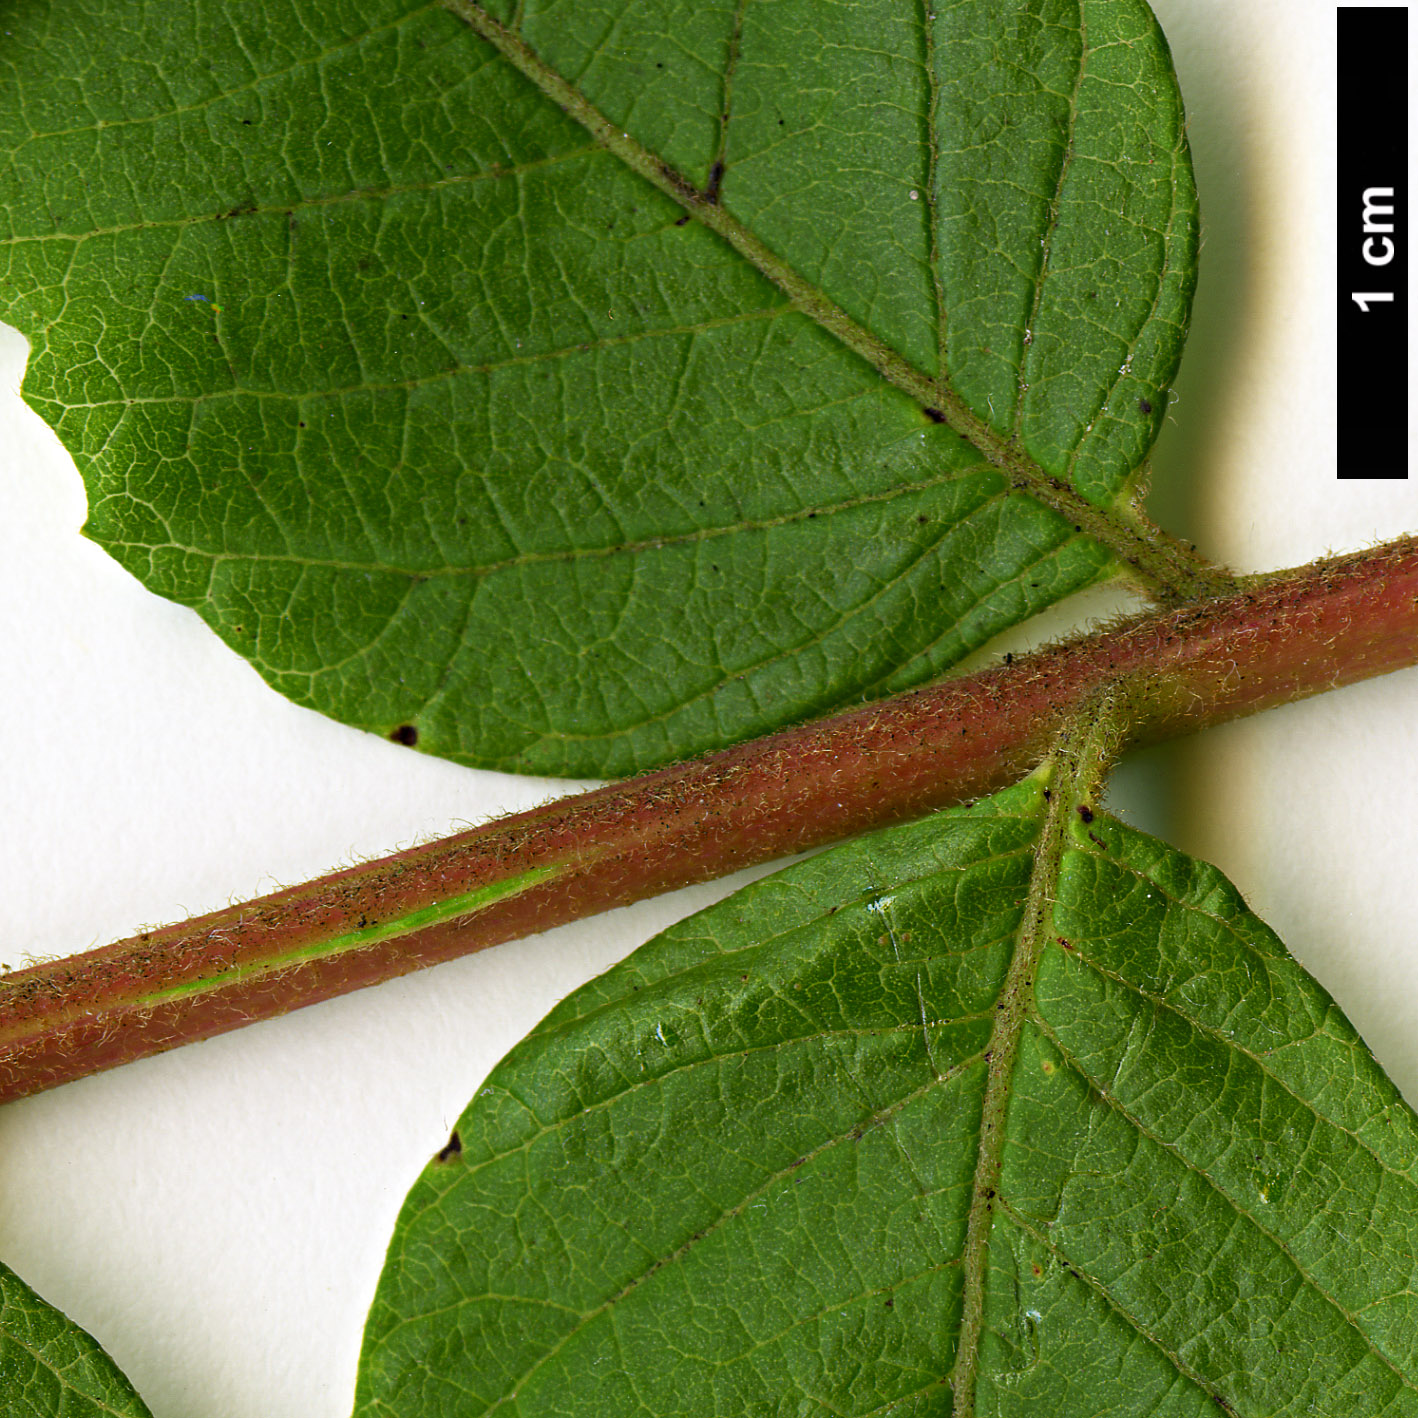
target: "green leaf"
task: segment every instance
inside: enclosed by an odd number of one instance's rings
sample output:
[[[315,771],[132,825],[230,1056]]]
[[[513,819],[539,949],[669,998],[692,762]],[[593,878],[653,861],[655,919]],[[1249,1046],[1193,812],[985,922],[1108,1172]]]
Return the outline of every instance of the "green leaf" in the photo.
[[[979,805],[862,839],[774,875],[673,928],[564,1002],[491,1075],[408,1197],[368,1321],[356,1408],[358,1418],[470,1418],[474,1415],[971,1415],[1086,1418],[1418,1414],[1418,1124],[1347,1022],[1219,873],[1093,810],[1084,750]]]
[[[149,1410],[105,1352],[89,1335],[41,1298],[9,1268],[0,1263],[0,1406],[7,1418],[152,1418]]]
[[[194,607],[281,692],[339,718],[467,762],[552,773],[616,774],[740,739],[838,704],[917,684],[1054,600],[1126,564],[1163,590],[1187,580],[1134,524],[1132,485],[1163,418],[1193,289],[1197,218],[1180,102],[1164,40],[1142,0],[971,0],[926,11],[886,0],[825,7],[814,0],[506,0],[486,10],[462,0],[137,6],[19,0],[0,44],[0,310],[34,345],[23,391],[77,458],[90,494],[89,533],[154,590]]]

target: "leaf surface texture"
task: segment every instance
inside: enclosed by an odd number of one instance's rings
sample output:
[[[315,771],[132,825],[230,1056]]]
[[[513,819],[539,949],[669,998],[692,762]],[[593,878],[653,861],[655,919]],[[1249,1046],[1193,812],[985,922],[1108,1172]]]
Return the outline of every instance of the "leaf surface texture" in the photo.
[[[19,0],[0,43],[0,309],[33,343],[24,392],[78,459],[90,494],[89,533],[154,590],[193,606],[281,692],[327,713],[467,762],[550,773],[617,774],[731,742],[829,708],[918,683],[1054,600],[1113,571],[1136,536],[1128,517],[1133,481],[1161,422],[1183,338],[1194,274],[1197,218],[1180,102],[1162,34],[1141,0],[956,3],[659,0],[324,4],[67,5]]]
[[[87,1334],[39,1296],[9,1268],[0,1263],[0,1398],[6,1418],[151,1418],[151,1414],[105,1351]]]
[[[862,839],[765,879],[665,933],[563,1003],[493,1072],[406,1200],[367,1326],[357,1418],[824,1415],[1186,1417],[1418,1414],[1418,1126],[1338,1009],[1215,870],[1095,812],[1056,774],[1043,774],[980,804]]]

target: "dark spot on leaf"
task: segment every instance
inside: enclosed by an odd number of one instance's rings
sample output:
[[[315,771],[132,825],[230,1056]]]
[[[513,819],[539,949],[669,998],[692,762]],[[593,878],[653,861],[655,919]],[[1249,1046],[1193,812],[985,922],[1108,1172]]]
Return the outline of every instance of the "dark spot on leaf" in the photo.
[[[1139,400],[1139,409],[1144,414],[1150,414],[1152,411],[1152,404],[1146,398]]]
[[[933,422],[937,424],[944,424],[946,420],[944,414],[941,410],[931,407],[926,407],[923,411],[926,417]]]
[[[253,120],[247,119],[240,120],[244,126],[251,126]]]
[[[724,160],[716,160],[710,170],[706,187],[704,193],[705,200],[712,204],[718,204],[725,168]]]
[[[677,227],[682,227],[687,224],[691,219],[690,214],[686,213],[676,220],[674,224]]]
[[[894,1308],[894,1298],[888,1297],[884,1302],[884,1307],[889,1309]]]
[[[1080,804],[1077,808],[1078,815],[1083,823],[1088,824],[1094,820],[1094,815],[1092,809],[1085,804]]]
[[[919,524],[923,525],[928,524],[929,518],[927,515],[921,514],[916,519]]]
[[[447,1144],[436,1154],[435,1161],[442,1163],[446,1162],[460,1155],[462,1151],[461,1138],[455,1129],[451,1134]]]
[[[1004,659],[1006,665],[1012,665],[1014,658],[1012,652],[1006,652]]]
[[[419,735],[417,728],[409,723],[397,727],[390,732],[388,736],[391,741],[410,747],[417,745]]]

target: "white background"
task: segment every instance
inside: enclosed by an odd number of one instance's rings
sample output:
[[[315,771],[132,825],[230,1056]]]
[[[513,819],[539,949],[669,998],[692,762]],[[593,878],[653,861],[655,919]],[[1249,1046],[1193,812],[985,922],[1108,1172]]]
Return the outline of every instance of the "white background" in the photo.
[[[362,1322],[401,1197],[490,1066],[555,1000],[663,926],[715,896],[707,887],[557,931],[0,1109],[0,1256],[104,1342],[160,1418],[333,1418],[348,1413]],[[85,505],[80,479],[48,430],[16,399],[25,343],[0,326],[0,606],[0,954],[9,963],[82,949],[540,799],[565,785],[479,773],[434,761],[287,705],[188,612],[149,595],[79,533]],[[1155,511],[1172,527],[1243,570],[1288,565],[1418,528],[1418,492],[1411,483],[1336,482],[1332,342],[1333,6],[1309,0],[1156,0],[1186,91],[1207,231],[1194,334],[1157,464]],[[1349,1013],[1410,1099],[1418,1101],[1418,937],[1413,914],[1418,673],[1409,671],[1146,755],[1125,767],[1114,801],[1134,820],[1222,866]]]

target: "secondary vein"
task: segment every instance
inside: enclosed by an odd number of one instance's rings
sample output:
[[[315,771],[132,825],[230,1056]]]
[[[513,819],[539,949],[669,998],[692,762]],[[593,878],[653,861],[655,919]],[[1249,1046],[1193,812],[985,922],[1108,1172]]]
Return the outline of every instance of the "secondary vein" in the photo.
[[[1085,17],[1080,6],[1080,49],[1076,74],[1068,99],[1069,110],[1053,193],[1049,202],[1047,219],[1024,337],[1024,351],[1012,425],[1017,435],[1022,432],[1026,397],[1028,390],[1033,332],[1039,318],[1045,285],[1048,279],[1063,193],[1075,152],[1079,109],[1079,97],[1088,67],[1089,52]]]
[[[726,167],[730,120],[733,106],[733,80],[741,55],[744,15],[748,0],[737,0],[729,42],[728,55],[722,79],[718,143],[714,160],[710,168],[704,194],[705,198],[717,204]]]
[[[923,217],[927,226],[932,282],[936,311],[938,386],[942,400],[947,392],[948,314],[943,282],[939,235],[939,165],[938,116],[940,101],[940,77],[938,72],[934,30],[935,23],[934,0],[920,0],[923,63],[929,92],[929,100],[924,118],[925,133],[923,139],[926,163]]]
[[[1099,1087],[1097,1094],[1103,1105],[1123,1119],[1144,1138],[1174,1158],[1237,1215],[1252,1226],[1284,1256],[1304,1284],[1337,1313],[1359,1336],[1371,1354],[1409,1390],[1418,1389],[1402,1368],[1400,1362],[1389,1355],[1333,1290],[1310,1271],[1296,1252],[1292,1242],[1272,1227],[1266,1225],[1218,1180],[1208,1168],[1188,1155],[1178,1143],[1166,1139],[1147,1124],[1109,1089]],[[1032,1022],[1079,1078],[1094,1083],[1084,1065],[1047,1022],[1036,1017]],[[1123,1312],[1122,1304],[1112,1301],[1116,1308]]]
[[[1174,540],[1155,537],[1147,527],[1111,508],[1095,507],[1061,478],[1051,476],[1023,451],[1018,433],[1006,438],[981,419],[950,386],[943,372],[938,380],[923,372],[860,323],[729,213],[719,201],[718,183],[701,192],[685,175],[612,122],[573,85],[538,54],[519,33],[500,22],[472,0],[440,0],[444,7],[462,20],[557,105],[631,169],[712,230],[790,297],[794,304],[939,421],[943,420],[1010,479],[1011,489],[1027,493],[1108,548],[1151,592],[1165,599],[1184,600],[1215,596],[1234,588],[1234,579]]]
[[[859,1129],[880,1125],[932,1091],[955,1081],[979,1061],[979,1055],[971,1055],[959,1060],[943,1074],[935,1076],[911,1092],[878,1109],[867,1109],[857,1128],[832,1134],[800,1157],[769,1174],[743,1196],[739,1202],[726,1208],[667,1255],[655,1257],[647,1268],[629,1280],[614,1294],[586,1313],[526,1368],[484,1411],[488,1414],[515,1400],[530,1378],[545,1366],[591,1323],[610,1311],[630,1294],[665,1267],[680,1262],[706,1238],[743,1213],[751,1203],[768,1192],[785,1178],[856,1135]]]
[[[558,72],[550,67],[523,39],[470,0],[443,0],[445,7],[465,21],[538,88],[639,175],[687,209],[789,295],[796,305],[865,359],[886,378],[925,406],[932,407],[936,396],[935,382],[859,323],[670,164],[614,124]]]

